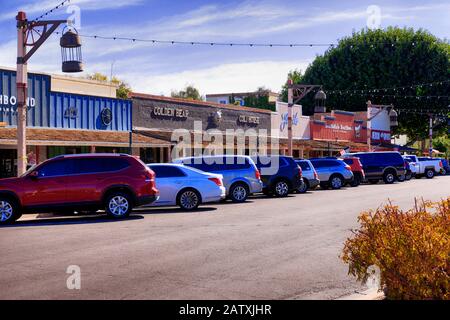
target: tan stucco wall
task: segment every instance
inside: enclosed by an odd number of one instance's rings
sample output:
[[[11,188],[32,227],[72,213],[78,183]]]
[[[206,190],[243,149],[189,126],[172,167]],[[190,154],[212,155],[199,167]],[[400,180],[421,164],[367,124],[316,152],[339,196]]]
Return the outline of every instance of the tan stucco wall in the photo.
[[[84,79],[74,77],[70,77],[57,75],[51,75],[51,91],[78,94],[97,96],[103,97],[116,98],[116,94],[117,86],[106,82]]]

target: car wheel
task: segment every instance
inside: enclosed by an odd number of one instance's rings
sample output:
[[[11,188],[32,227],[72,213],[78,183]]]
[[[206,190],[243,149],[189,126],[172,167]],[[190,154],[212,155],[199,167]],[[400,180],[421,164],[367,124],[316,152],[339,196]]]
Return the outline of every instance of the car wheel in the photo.
[[[329,183],[331,187],[331,188],[336,190],[341,188],[344,184],[344,182],[342,178],[340,176],[336,175],[331,177]]]
[[[411,180],[412,176],[412,174],[407,174],[405,177],[407,181]]]
[[[273,187],[273,193],[274,193],[276,197],[286,197],[289,193],[289,185],[287,181],[285,180],[280,180],[276,182]]]
[[[195,190],[191,189],[188,189],[183,191],[179,194],[177,198],[178,198],[177,202],[181,209],[188,211],[197,209],[201,202],[200,194]]]
[[[303,183],[301,185],[297,190],[298,193],[302,194],[307,192],[309,188],[308,181],[305,179],[303,179]]]
[[[386,184],[390,184],[394,183],[396,178],[394,173],[390,171],[386,172],[383,176],[383,180]]]
[[[353,180],[350,182],[350,186],[352,187],[356,187],[360,185],[361,181],[360,177],[357,175],[355,175]]]
[[[400,182],[404,182],[406,180],[406,176],[404,175],[399,175],[398,178],[399,183]]]
[[[427,179],[431,179],[433,178],[435,174],[433,169],[428,169],[425,171],[425,175]]]
[[[244,202],[247,200],[249,193],[248,187],[245,184],[241,183],[235,183],[230,189],[229,196],[232,201],[238,203]]]
[[[119,219],[128,217],[132,210],[132,204],[131,197],[125,193],[117,192],[109,195],[106,200],[106,206],[105,210],[108,216],[115,219]]]
[[[9,198],[4,197],[0,197],[0,225],[3,225],[12,223],[16,221],[21,217],[21,212],[20,214],[18,206],[14,201]]]
[[[369,181],[368,179],[369,183],[374,184],[378,184],[379,180],[377,179],[369,179]]]

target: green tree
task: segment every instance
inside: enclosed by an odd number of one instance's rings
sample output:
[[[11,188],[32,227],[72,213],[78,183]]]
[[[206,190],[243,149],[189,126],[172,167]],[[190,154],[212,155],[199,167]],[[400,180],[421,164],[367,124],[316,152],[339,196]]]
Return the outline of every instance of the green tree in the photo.
[[[414,110],[443,109],[449,104],[449,100],[441,98],[419,99],[404,96],[436,96],[443,95],[448,96],[450,92],[450,83],[446,82],[434,86],[410,87],[415,84],[445,81],[450,79],[450,44],[437,38],[426,31],[420,29],[416,31],[410,28],[389,27],[385,30],[363,30],[340,40],[337,46],[329,49],[322,55],[317,57],[302,75],[298,72],[291,72],[294,76],[294,83],[315,84],[323,85],[324,91],[341,90],[341,94],[337,93],[327,95],[326,105],[330,108],[352,111],[361,111],[366,110],[366,101],[371,100],[373,104],[392,104],[397,108]],[[411,138],[426,138],[428,124],[425,120],[426,116],[400,112],[399,123],[396,133],[405,133]],[[305,114],[312,114],[314,103],[313,98],[314,94],[310,94],[302,103]],[[371,92],[367,92],[370,89],[401,87],[409,88]],[[286,102],[287,98],[286,88],[283,88],[282,97]],[[355,90],[367,90],[362,93]],[[442,134],[443,130],[436,134]]]
[[[107,76],[101,73],[97,72],[87,76],[87,79],[106,82],[110,81],[112,83],[118,86],[117,90],[116,91],[116,97],[120,99],[126,99],[128,98],[128,94],[132,91],[131,87],[125,82],[115,77],[109,80]]]
[[[265,88],[266,87],[259,87],[256,91],[256,92],[248,94],[247,96],[243,98],[245,107],[249,107],[269,110],[275,111],[275,104],[270,102],[269,103],[269,98],[270,90]],[[233,95],[229,97],[230,104],[235,104],[239,105],[239,101],[236,101],[234,96]]]
[[[172,91],[171,93],[171,97],[177,98],[181,98],[186,99],[203,101],[204,99],[202,95],[200,94],[199,90],[192,85],[187,85],[185,89],[178,91]]]

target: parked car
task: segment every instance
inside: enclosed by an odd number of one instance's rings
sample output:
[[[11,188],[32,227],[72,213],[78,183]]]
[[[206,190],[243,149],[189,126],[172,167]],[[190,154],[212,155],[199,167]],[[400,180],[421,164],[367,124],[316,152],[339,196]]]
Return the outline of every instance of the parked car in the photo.
[[[263,194],[270,195],[272,194],[278,197],[284,197],[295,190],[297,190],[303,184],[302,175],[302,169],[297,164],[292,157],[284,156],[260,156],[256,157],[255,162],[258,169],[261,174],[261,179],[263,183]]]
[[[25,174],[18,178],[0,179],[0,223],[3,224],[15,221],[24,213],[39,213],[61,211],[75,211],[105,209],[109,217],[116,218],[123,218],[128,216],[134,207],[151,203],[157,200],[159,196],[159,192],[155,186],[155,174],[140,160],[128,155],[120,154],[85,154],[81,155],[68,155],[55,157],[29,169]]]
[[[352,172],[350,166],[343,161],[339,159],[325,158],[311,158],[310,161],[313,165],[318,174],[320,181],[320,185],[323,189],[327,189],[329,186],[333,189],[339,189],[349,183],[351,183],[354,177]]]
[[[222,183],[223,175],[209,173],[178,164],[146,164],[155,174],[156,186],[160,192],[160,199],[147,206],[169,206],[178,205],[181,209],[188,210],[195,210],[201,203],[217,202],[225,198],[226,194],[225,188]]]
[[[351,169],[354,176],[354,179],[350,182],[350,186],[355,187],[360,185],[365,179],[365,174],[361,163],[358,157],[345,157],[347,158],[343,158],[343,161],[350,166]]]
[[[180,158],[173,161],[174,162],[198,169],[202,171],[219,174],[223,175],[223,183],[226,189],[226,196],[234,202],[245,202],[249,195],[262,192],[263,184],[261,180],[261,175],[254,162],[249,156],[227,155],[218,155],[216,156],[205,156]]]
[[[385,151],[381,152],[363,152],[344,154],[343,157],[357,157],[359,158],[364,170],[366,178],[370,183],[374,184],[378,183],[381,179],[387,184],[391,184],[398,180],[398,177],[406,174],[405,162],[400,153],[392,151]]]
[[[416,178],[420,178],[424,176],[428,178],[428,179],[432,179],[437,173],[440,173],[443,167],[441,160],[434,158],[422,157],[418,157],[415,155],[404,155],[404,159],[409,159],[410,161],[418,163],[419,167],[419,171],[417,175],[416,173]]]
[[[320,183],[319,175],[318,174],[313,165],[309,160],[303,159],[298,159],[300,160],[296,160],[296,162],[300,167],[302,170],[302,177],[304,182],[297,191],[300,193],[304,193],[308,191],[309,190],[314,190]]]

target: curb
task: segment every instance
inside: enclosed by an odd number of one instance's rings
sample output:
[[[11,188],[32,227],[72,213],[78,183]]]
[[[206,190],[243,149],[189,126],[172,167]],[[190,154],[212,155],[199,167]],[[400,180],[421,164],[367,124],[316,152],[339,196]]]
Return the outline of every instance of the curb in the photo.
[[[359,292],[357,290],[355,293],[335,299],[336,300],[384,300],[385,297],[383,291],[380,291],[376,288],[372,288],[367,290]]]

